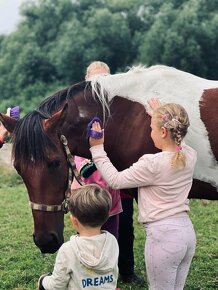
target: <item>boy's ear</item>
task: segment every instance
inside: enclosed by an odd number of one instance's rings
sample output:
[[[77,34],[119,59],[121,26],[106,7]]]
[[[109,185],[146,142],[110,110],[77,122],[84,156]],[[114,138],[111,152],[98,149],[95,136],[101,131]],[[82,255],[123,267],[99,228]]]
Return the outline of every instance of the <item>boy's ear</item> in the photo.
[[[73,225],[73,226],[77,226],[78,224],[78,219],[74,216],[71,214],[70,215],[70,219]]]

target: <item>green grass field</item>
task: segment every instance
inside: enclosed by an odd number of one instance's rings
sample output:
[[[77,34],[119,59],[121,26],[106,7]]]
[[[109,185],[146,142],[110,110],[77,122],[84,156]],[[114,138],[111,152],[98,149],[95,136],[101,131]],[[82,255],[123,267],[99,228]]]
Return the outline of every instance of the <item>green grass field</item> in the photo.
[[[34,244],[32,239],[33,223],[31,212],[28,206],[28,198],[26,190],[21,181],[15,173],[10,173],[0,168],[0,220],[1,224],[0,229],[0,290],[24,290],[37,289],[37,281],[40,274],[52,271],[56,255],[42,255]],[[204,206],[200,200],[191,200],[190,204],[191,208],[191,218],[194,224],[197,234],[197,249],[190,271],[185,289],[188,290],[203,290],[218,289],[218,230],[217,201],[210,201]],[[145,235],[142,226],[137,223],[137,207],[135,207],[135,257],[136,263],[135,270],[138,275],[145,277],[145,271],[143,254]],[[123,290],[132,289],[132,290],[147,289],[147,285],[139,287],[118,282],[118,286]],[[65,217],[65,239],[68,239],[72,232],[69,221],[69,213]]]

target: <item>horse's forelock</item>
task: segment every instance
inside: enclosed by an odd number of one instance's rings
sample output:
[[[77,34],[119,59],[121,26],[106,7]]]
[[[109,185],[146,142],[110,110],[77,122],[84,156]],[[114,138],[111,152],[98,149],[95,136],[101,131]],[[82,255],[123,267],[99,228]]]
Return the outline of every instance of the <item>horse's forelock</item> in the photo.
[[[39,105],[37,109],[30,113],[29,113],[19,120],[14,130],[12,139],[13,143],[12,156],[15,162],[19,160],[19,164],[21,168],[27,167],[34,162],[34,164],[43,164],[46,159],[46,153],[51,148],[55,146],[53,142],[45,132],[42,123],[43,119],[49,118],[62,107],[66,100],[72,96],[78,91],[84,88],[86,82],[82,82],[67,88],[60,90],[53,95],[47,98]]]
[[[16,163],[19,159],[19,164],[21,168],[27,167],[34,162],[36,164],[44,163],[47,150],[53,146],[54,146],[50,139],[45,133],[42,126],[42,118],[37,112],[33,112],[28,114],[18,122],[14,130],[13,137],[13,142],[12,157]]]

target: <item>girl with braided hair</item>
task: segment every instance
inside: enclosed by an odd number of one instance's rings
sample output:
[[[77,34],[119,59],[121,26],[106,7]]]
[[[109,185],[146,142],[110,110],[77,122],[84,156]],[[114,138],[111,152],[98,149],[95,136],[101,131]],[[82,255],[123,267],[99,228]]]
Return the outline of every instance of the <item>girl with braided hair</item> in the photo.
[[[162,105],[157,99],[153,99],[148,102],[152,110],[151,117],[151,137],[155,145],[161,152],[154,154],[145,154],[138,161],[128,168],[119,172],[117,170],[110,161],[103,147],[104,137],[100,139],[90,138],[90,149],[94,163],[107,183],[113,188],[118,189],[131,188],[138,187],[138,194],[139,222],[143,223],[146,233],[145,252],[144,250],[147,276],[150,290],[183,290],[195,249],[196,243],[195,232],[191,221],[188,215],[189,207],[188,195],[192,185],[194,168],[196,161],[196,151],[184,143],[183,139],[187,132],[189,125],[189,119],[187,113],[183,107],[177,104],[171,103]],[[95,122],[91,129],[100,132],[104,132],[99,123]]]

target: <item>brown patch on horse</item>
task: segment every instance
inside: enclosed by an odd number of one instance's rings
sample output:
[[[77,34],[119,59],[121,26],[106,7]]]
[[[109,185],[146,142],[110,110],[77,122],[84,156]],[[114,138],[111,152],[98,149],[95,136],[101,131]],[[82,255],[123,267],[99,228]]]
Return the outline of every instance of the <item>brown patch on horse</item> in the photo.
[[[218,200],[218,196],[216,187],[215,187],[210,184],[203,181],[198,180],[194,179],[193,182],[193,184],[189,194],[189,198],[205,199],[212,200]]]
[[[212,88],[214,89],[210,89],[204,90],[204,92],[199,103],[200,105],[200,112],[201,118],[204,123],[207,130],[211,148],[216,159],[218,162],[218,139],[217,135],[218,119],[217,111],[218,97],[218,88]]]
[[[118,170],[122,170],[130,166],[140,158],[143,154],[148,153],[156,153],[157,151],[150,136],[151,131],[150,124],[150,118],[142,104],[141,104],[118,96],[114,98],[112,103],[110,107],[111,113],[111,118],[108,119],[107,125],[105,129],[105,147],[112,162],[116,166]]]

